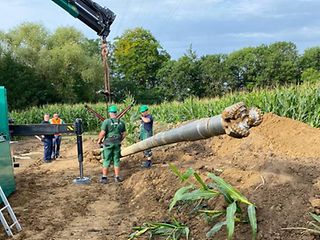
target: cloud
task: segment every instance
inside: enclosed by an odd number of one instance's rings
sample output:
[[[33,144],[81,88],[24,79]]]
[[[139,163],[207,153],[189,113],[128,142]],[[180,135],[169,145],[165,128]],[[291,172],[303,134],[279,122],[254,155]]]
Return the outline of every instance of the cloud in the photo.
[[[117,16],[115,21],[111,27],[110,39],[120,35],[128,28],[143,27],[151,31],[169,53],[175,57],[181,56],[191,44],[199,54],[220,53],[226,53],[247,46],[253,46],[270,43],[276,41],[294,41],[300,49],[320,44],[320,21],[318,12],[320,8],[320,0],[199,0],[165,0],[161,1],[155,0],[96,0],[100,5],[105,6],[112,10]],[[0,18],[0,26],[1,30],[7,30],[25,21],[41,22],[52,31],[59,26],[73,26],[77,28],[90,38],[96,38],[96,33],[79,21],[68,14],[51,1],[35,0],[0,0],[1,13]]]

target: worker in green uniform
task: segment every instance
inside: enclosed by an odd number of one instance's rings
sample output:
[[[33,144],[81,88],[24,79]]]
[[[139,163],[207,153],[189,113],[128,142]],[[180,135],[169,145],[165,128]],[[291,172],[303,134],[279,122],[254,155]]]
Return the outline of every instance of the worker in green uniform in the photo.
[[[141,116],[140,134],[139,137],[140,140],[144,140],[152,136],[153,136],[153,118],[151,114],[149,114],[149,109],[147,105],[141,105],[139,109]],[[146,168],[150,168],[152,165],[152,153],[151,149],[148,149],[144,151],[144,155],[147,159],[142,165],[142,167]]]
[[[104,184],[108,183],[107,175],[108,173],[108,169],[110,166],[112,160],[114,165],[115,181],[118,182],[123,182],[119,175],[120,171],[121,143],[125,136],[125,130],[126,132],[125,123],[121,120],[116,118],[117,116],[117,108],[115,105],[111,105],[108,109],[109,114],[110,118],[105,120],[104,121],[101,126],[101,130],[99,134],[98,144],[103,143],[103,148],[102,155],[103,161],[102,176],[100,182]]]

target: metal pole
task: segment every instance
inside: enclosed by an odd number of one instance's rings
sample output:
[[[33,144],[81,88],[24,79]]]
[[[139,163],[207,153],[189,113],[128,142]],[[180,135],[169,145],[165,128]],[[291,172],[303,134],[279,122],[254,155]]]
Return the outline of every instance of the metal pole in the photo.
[[[248,136],[250,128],[259,125],[262,121],[262,114],[260,110],[256,108],[247,108],[243,102],[240,102],[229,107],[224,110],[221,115],[215,116],[210,118],[206,118],[194,121],[177,128],[156,134],[155,136],[151,137],[123,149],[121,152],[122,157],[126,156],[149,149],[160,146],[185,141],[194,141],[224,134],[239,138]]]
[[[75,132],[77,136],[77,147],[78,159],[79,165],[80,177],[77,178],[73,180],[74,183],[79,184],[86,184],[90,183],[90,179],[88,177],[84,177],[83,174],[83,152],[82,131],[83,133],[82,126],[82,119],[77,118],[75,122]]]

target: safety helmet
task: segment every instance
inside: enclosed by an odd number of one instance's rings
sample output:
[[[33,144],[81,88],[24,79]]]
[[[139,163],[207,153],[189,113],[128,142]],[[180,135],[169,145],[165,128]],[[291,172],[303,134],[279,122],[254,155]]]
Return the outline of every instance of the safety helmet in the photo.
[[[140,113],[142,113],[148,110],[148,106],[147,105],[144,105],[140,106],[140,110],[139,108]]]
[[[111,105],[110,107],[109,105],[108,112],[111,113],[116,113],[117,111],[117,107],[115,105]]]

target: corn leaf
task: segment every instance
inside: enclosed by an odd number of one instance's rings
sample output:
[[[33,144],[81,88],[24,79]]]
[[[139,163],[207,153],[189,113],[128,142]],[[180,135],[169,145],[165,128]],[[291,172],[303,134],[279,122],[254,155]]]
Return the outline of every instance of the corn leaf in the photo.
[[[235,218],[236,206],[236,202],[234,202],[228,206],[226,212],[227,231],[228,236],[228,240],[231,240],[234,233],[235,222]]]
[[[178,169],[174,164],[169,164],[169,166],[172,172],[182,180],[183,179],[182,175]]]
[[[209,239],[210,238],[218,232],[223,226],[227,224],[225,220],[224,222],[220,222],[214,225],[209,232],[208,231],[206,235]]]
[[[191,176],[194,174],[194,170],[192,168],[186,169],[188,170],[184,173],[181,173],[177,167],[173,164],[169,164],[169,166],[172,172],[177,176],[178,176],[181,181],[182,182],[186,181]]]
[[[315,215],[317,214],[310,213],[310,214],[314,220],[320,223],[320,215]]]
[[[256,239],[257,231],[257,223],[256,214],[256,210],[254,205],[249,205],[247,209],[248,211],[248,215],[250,223],[252,230],[252,239],[254,240]]]
[[[182,174],[183,181],[188,180],[186,179],[190,179],[188,178],[194,174],[194,170],[191,168],[189,168],[186,172]]]
[[[209,173],[208,176],[213,179],[216,183],[218,188],[224,195],[227,194],[235,201],[239,201],[246,204],[251,205],[253,204],[249,202],[248,199],[237,190],[228,183],[226,182],[221,178],[211,173]]]
[[[199,183],[202,187],[203,189],[208,190],[208,187],[205,183],[197,173],[194,173],[194,176]]]
[[[210,199],[218,195],[219,193],[216,192],[211,190],[198,189],[194,190],[194,191],[183,194],[183,195],[180,200],[185,201],[194,201],[198,200],[205,199],[205,200]]]
[[[170,202],[169,211],[171,211],[174,206],[175,206],[177,202],[182,200],[185,193],[191,189],[195,188],[194,187],[193,185],[191,185],[183,187],[178,190],[177,191],[174,196],[171,203]]]
[[[130,235],[128,240],[131,240],[136,238],[142,235],[151,229],[147,227],[143,228],[142,226],[141,230],[138,231],[138,230],[131,234]]]

